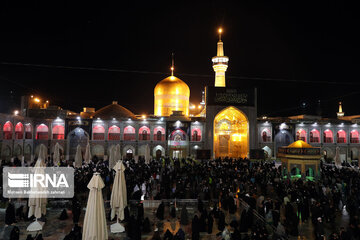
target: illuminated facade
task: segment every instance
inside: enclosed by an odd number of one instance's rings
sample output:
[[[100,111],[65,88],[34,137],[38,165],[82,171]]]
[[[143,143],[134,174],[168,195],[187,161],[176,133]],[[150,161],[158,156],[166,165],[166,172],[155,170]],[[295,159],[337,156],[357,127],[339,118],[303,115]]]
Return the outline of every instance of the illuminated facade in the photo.
[[[154,93],[154,116],[169,116],[175,111],[181,111],[185,116],[189,116],[189,106],[190,90],[187,84],[180,79],[174,76],[169,76],[161,81],[155,86]]]
[[[248,134],[249,130],[248,121],[245,115],[239,110],[234,107],[228,107],[217,114],[214,120],[214,147],[215,157],[240,157],[244,158],[248,156],[249,148]]]
[[[77,113],[62,109],[56,106],[49,106],[49,101],[43,101],[39,96],[23,96],[21,106],[21,110],[14,115],[0,114],[0,158],[8,160],[13,157],[22,158],[26,161],[31,161],[37,156],[40,144],[47,146],[49,155],[53,153],[55,144],[59,142],[62,158],[72,160],[79,144],[84,152],[86,144],[90,143],[92,156],[106,159],[113,145],[119,145],[123,158],[138,157],[143,157],[148,146],[153,159],[166,156],[175,158],[196,157],[198,153],[205,159],[215,157],[227,157],[240,158],[251,157],[252,150],[265,149],[267,157],[277,157],[277,152],[279,148],[286,146],[297,140],[301,140],[321,149],[321,154],[324,159],[334,159],[337,147],[342,160],[360,159],[360,128],[357,124],[360,120],[360,116],[349,116],[345,117],[340,104],[338,119],[324,119],[312,116],[296,116],[285,118],[257,118],[257,89],[233,88],[226,87],[225,71],[227,70],[229,58],[224,55],[223,43],[220,37],[217,47],[217,56],[212,58],[215,80],[214,86],[206,86],[202,101],[198,107],[200,114],[189,115],[189,107],[190,89],[186,83],[173,75],[174,65],[171,75],[158,83],[154,89],[154,114],[147,116],[136,115],[116,102],[97,110],[86,107],[83,112]]]

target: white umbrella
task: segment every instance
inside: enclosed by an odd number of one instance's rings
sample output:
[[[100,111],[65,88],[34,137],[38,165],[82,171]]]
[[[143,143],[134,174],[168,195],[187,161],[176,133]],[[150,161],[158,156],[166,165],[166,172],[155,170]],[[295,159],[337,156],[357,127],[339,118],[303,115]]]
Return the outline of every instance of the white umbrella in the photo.
[[[115,153],[116,149],[114,145],[113,144],[110,148],[109,159],[109,168],[110,170],[115,166],[117,159],[115,159]]]
[[[148,144],[146,145],[145,154],[145,163],[149,164],[150,160],[150,148]]]
[[[116,145],[115,154],[115,160],[116,162],[120,160],[121,160],[121,156],[120,145],[118,144]]]
[[[55,145],[53,159],[53,164],[54,166],[58,166],[60,162],[60,147],[59,143],[56,143]]]
[[[341,166],[340,151],[339,153],[340,148],[338,147],[336,147],[335,162],[335,166],[340,167]]]
[[[110,201],[111,211],[111,219],[113,219],[116,215],[117,217],[117,223],[111,225],[111,231],[112,233],[119,232],[124,232],[125,230],[124,228],[118,221],[124,219],[124,209],[127,205],[127,194],[125,177],[124,170],[125,172],[125,167],[122,162],[123,161],[118,161],[114,167],[113,169],[117,172],[116,173],[112,189],[111,197]]]
[[[89,164],[91,160],[91,156],[90,145],[88,142],[86,148],[85,152],[84,159],[85,164]]]
[[[32,223],[28,226],[27,231],[37,231],[42,230],[42,225],[44,224],[40,224],[36,219],[41,218],[41,215],[45,215],[46,213],[46,205],[47,201],[46,196],[45,198],[43,194],[30,194],[28,203],[29,209],[28,217],[35,216],[35,222]],[[34,173],[37,174],[44,174],[44,169],[46,166],[44,159],[43,160],[44,154],[41,152],[44,151],[44,147],[47,148],[43,145],[41,146],[40,147],[39,158],[38,158],[34,168]],[[38,187],[32,187],[31,190],[34,191],[41,191],[45,190],[45,188],[40,186]]]
[[[103,240],[108,239],[108,235],[105,214],[104,204],[102,192],[102,188],[105,186],[99,174],[100,173],[95,173],[87,186],[90,190],[87,204],[83,227],[82,239],[91,240]]]
[[[75,156],[75,167],[78,168],[82,166],[82,161],[83,161],[81,148],[79,144],[77,147],[77,148]]]
[[[39,158],[42,159],[44,161],[44,165],[47,158],[47,147],[43,144],[41,144],[39,148],[38,160]]]

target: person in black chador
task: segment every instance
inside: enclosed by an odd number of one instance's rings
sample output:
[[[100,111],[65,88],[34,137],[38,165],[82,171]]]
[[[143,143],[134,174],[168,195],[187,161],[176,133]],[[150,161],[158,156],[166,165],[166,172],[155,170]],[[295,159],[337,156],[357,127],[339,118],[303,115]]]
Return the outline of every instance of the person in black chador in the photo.
[[[163,240],[173,240],[173,236],[174,237],[172,233],[168,230],[167,230],[164,235],[164,236]]]
[[[200,235],[198,234],[200,233],[199,230],[199,222],[198,217],[199,216],[195,215],[192,221],[192,240],[199,240]]]
[[[219,231],[223,231],[226,225],[225,218],[225,216],[223,212],[221,210],[219,214],[218,229]]]
[[[176,210],[174,206],[172,206],[170,212],[171,219],[172,218],[176,218]]]
[[[138,218],[139,219],[143,220],[144,218],[144,210],[143,203],[139,203],[137,206]]]
[[[208,223],[207,228],[208,234],[211,234],[212,233],[213,225],[214,220],[211,213],[208,214],[207,225]]]
[[[68,219],[68,215],[66,209],[63,209],[63,210],[60,215],[59,218],[59,220],[64,220]]]
[[[124,209],[124,220],[122,221],[129,222],[130,218],[130,214],[128,206],[127,205]]]
[[[6,225],[10,225],[14,223],[16,223],[15,216],[15,209],[14,204],[9,201],[9,203],[6,209],[5,216],[5,223]]]
[[[142,230],[144,233],[148,233],[151,232],[151,226],[150,221],[148,217],[146,217],[143,222],[143,226]]]
[[[81,213],[81,207],[80,203],[76,197],[74,195],[74,197],[72,201],[72,211],[73,219],[73,223],[76,224],[80,221],[79,220]]]
[[[239,240],[241,239],[241,235],[239,230],[238,229],[238,222],[235,220],[233,220],[230,224],[230,225],[233,229],[233,233],[231,233],[231,239],[234,240]]]
[[[184,207],[183,205],[181,212],[181,217],[180,221],[181,225],[187,225],[189,224],[188,217],[188,212],[185,205]]]
[[[206,225],[207,215],[208,215],[206,210],[204,209],[202,213],[201,214],[199,221],[199,231],[202,232],[206,232]]]
[[[156,214],[156,216],[159,220],[163,220],[164,218],[164,204],[162,201],[158,207]]]

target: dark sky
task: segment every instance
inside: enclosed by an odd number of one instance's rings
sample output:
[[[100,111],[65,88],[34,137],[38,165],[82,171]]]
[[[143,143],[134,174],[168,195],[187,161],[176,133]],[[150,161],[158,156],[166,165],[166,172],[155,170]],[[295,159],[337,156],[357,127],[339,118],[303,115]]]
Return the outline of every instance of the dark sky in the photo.
[[[153,90],[157,82],[169,75],[171,52],[175,52],[176,75],[186,82],[191,90],[191,102],[200,102],[202,88],[206,85],[213,85],[215,79],[210,58],[216,54],[217,27],[221,25],[224,29],[223,39],[226,54],[230,59],[227,74],[227,85],[235,87],[258,87],[258,114],[279,115],[296,114],[304,112],[311,113],[320,99],[324,116],[333,116],[337,110],[337,102],[341,100],[347,115],[360,113],[358,106],[360,97],[359,64],[359,16],[357,7],[339,2],[313,1],[309,4],[301,1],[296,5],[289,5],[280,1],[271,1],[244,3],[225,1],[177,1],[162,3],[154,1],[52,1],[29,1],[25,6],[16,1],[0,1],[0,113],[12,110],[19,104],[21,94],[37,94],[64,108],[79,112],[84,106],[100,108],[115,100],[137,114],[153,113]],[[117,69],[122,71],[100,71],[81,69],[77,67]],[[67,66],[75,68],[42,67],[33,65]],[[307,109],[298,108],[305,101]],[[30,66],[3,63],[34,64]]]

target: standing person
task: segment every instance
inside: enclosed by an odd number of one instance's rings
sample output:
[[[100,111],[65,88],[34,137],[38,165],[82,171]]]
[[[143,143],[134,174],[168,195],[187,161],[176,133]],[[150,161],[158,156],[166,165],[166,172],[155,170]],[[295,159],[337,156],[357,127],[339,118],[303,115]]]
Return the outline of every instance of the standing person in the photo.
[[[192,240],[199,240],[200,238],[199,223],[198,217],[199,216],[195,215],[192,221]]]
[[[214,220],[212,215],[210,212],[208,215],[207,224],[208,224],[207,226],[208,234],[211,234],[213,229],[213,224]]]
[[[325,235],[323,222],[321,217],[320,216],[317,220],[317,223],[315,227],[315,234],[316,240],[323,240],[324,238],[324,233]]]

